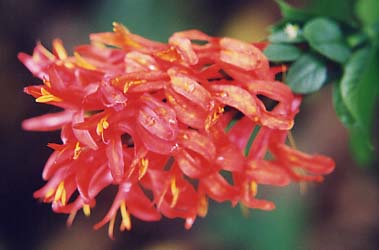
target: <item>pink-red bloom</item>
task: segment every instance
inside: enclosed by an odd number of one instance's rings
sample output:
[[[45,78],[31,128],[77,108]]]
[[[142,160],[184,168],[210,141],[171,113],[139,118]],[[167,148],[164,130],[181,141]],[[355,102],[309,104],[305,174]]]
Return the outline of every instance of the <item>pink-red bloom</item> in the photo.
[[[286,186],[292,181],[319,181],[334,169],[334,162],[328,157],[302,153],[286,144],[288,134],[294,123],[302,98],[293,94],[288,86],[275,79],[276,74],[284,71],[285,67],[271,67],[262,50],[266,44],[250,44],[230,38],[212,37],[194,29],[173,34],[167,44],[152,41],[131,33],[122,25],[114,23],[114,32],[94,34],[90,36],[92,44],[75,47],[73,56],[68,55],[60,40],[54,40],[52,53],[38,43],[32,55],[20,53],[19,58],[32,73],[43,81],[43,85],[27,86],[24,91],[33,96],[36,102],[50,104],[63,109],[59,112],[29,119],[22,124],[25,129],[38,131],[61,130],[61,144],[48,144],[54,150],[46,164],[42,175],[47,184],[34,193],[35,197],[51,204],[55,212],[71,214],[67,223],[71,224],[78,210],[82,208],[85,214],[89,215],[99,193],[110,185],[117,185],[118,191],[108,212],[95,229],[109,222],[109,234],[112,238],[116,215],[120,211],[122,219],[120,229],[131,229],[130,215],[146,221],[160,220],[161,216],[185,219],[185,227],[190,229],[197,216],[206,216],[209,198],[219,202],[230,201],[233,206],[241,202],[245,207],[269,210],[275,208],[272,202],[257,198],[259,185]]]

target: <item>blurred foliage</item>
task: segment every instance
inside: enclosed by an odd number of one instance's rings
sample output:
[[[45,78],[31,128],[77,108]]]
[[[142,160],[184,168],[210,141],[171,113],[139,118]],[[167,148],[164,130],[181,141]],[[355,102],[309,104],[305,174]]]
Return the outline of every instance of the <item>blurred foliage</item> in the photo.
[[[102,1],[94,8],[96,28],[100,31],[109,30],[110,24],[114,21],[125,24],[131,31],[143,36],[160,41],[165,41],[175,32],[188,29],[199,29],[208,33],[212,33],[220,27],[221,16],[226,16],[227,14],[222,7],[214,1],[203,1],[199,0],[189,1],[163,0],[116,0],[112,1]],[[209,16],[209,8],[214,12]],[[219,1],[221,4],[228,1]],[[232,5],[230,2],[228,5]]]
[[[214,239],[213,243],[216,248],[222,250],[226,249],[263,250],[276,250],[301,249],[302,241],[302,234],[304,231],[307,214],[304,205],[300,200],[298,193],[294,190],[297,188],[294,186],[280,190],[280,195],[272,190],[270,190],[273,195],[277,209],[269,212],[254,210],[250,211],[243,207],[242,212],[237,208],[231,208],[230,204],[217,204],[217,209],[211,205],[212,213],[209,213],[206,218],[210,223],[206,225],[207,232],[202,232],[203,237],[207,237],[206,241]]]
[[[336,112],[341,121],[349,131],[352,151],[359,165],[370,165],[375,158],[375,140],[373,132],[374,114],[379,95],[379,74],[378,70],[379,64],[379,48],[378,44],[379,32],[379,1],[373,0],[340,0],[332,1],[326,0],[312,1],[307,9],[298,9],[291,6],[282,0],[278,0],[283,19],[272,28],[272,34],[268,37],[272,44],[266,48],[265,53],[272,62],[291,64],[285,81],[295,93],[310,94],[317,91],[325,84],[335,82],[333,100]],[[277,48],[284,48],[284,54]]]

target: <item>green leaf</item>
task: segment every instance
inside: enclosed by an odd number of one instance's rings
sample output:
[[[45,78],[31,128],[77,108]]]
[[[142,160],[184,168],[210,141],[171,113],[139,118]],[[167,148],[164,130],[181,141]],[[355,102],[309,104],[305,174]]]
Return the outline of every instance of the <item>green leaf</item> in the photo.
[[[301,50],[296,47],[291,45],[281,44],[270,44],[264,51],[264,53],[268,58],[271,61],[275,62],[292,61],[297,59],[301,54]]]
[[[379,22],[379,1],[377,0],[358,0],[356,4],[356,13],[358,18],[366,25],[371,25],[375,23]]]
[[[287,83],[295,93],[308,94],[316,91],[320,89],[326,81],[327,77],[327,68],[325,64],[322,59],[312,54],[304,54],[300,57],[299,57],[289,69],[286,79]]]
[[[296,8],[288,4],[283,0],[277,0],[276,2],[278,3],[282,16],[288,21],[300,21],[304,22],[312,17],[313,15],[301,9]]]
[[[333,86],[333,103],[336,113],[340,120],[344,125],[345,127],[350,129],[354,127],[355,121],[355,119],[347,108],[345,104],[342,99],[340,88],[340,83],[335,83]]]
[[[368,101],[367,99],[374,99],[373,93],[374,94],[373,90],[375,86],[374,83],[370,83],[371,79],[366,79],[370,76],[364,76],[370,74],[376,75],[376,69],[372,70],[369,68],[372,68],[372,63],[373,59],[371,53],[372,53],[371,49],[367,48],[363,48],[355,52],[347,63],[344,69],[344,74],[341,81],[340,87],[342,99],[344,102],[347,108],[353,116],[354,118],[361,126],[368,127],[369,120],[367,116],[367,110],[363,110],[371,106],[368,102],[372,103],[372,100]],[[364,96],[367,94],[369,96]]]
[[[371,142],[372,140],[370,131],[366,131],[359,128],[355,128],[351,130],[350,131],[350,148],[352,152],[355,159],[359,165],[363,166],[371,164],[375,157],[375,150]]]
[[[325,16],[330,17],[337,20],[352,24],[355,22],[354,17],[354,12],[353,7],[356,0],[316,0],[318,1],[312,0],[314,1],[310,1],[309,9],[311,9],[313,13],[314,13],[319,16]]]
[[[339,63],[343,63],[349,58],[350,54],[350,50],[347,45],[343,40],[343,35],[338,23],[330,19],[319,17],[312,20],[305,24],[303,31],[303,35],[309,43],[311,47],[324,56],[330,59]]]
[[[340,83],[336,83],[333,87],[333,102],[336,113],[340,120],[349,131],[350,141],[350,147],[355,158],[357,162],[361,165],[367,165],[373,160],[374,156],[374,150],[372,146],[371,141],[370,131],[366,130],[361,126],[359,125],[350,112],[343,101],[340,89]]]
[[[372,131],[374,107],[378,97],[379,75],[377,70],[379,67],[379,62],[378,51],[374,49],[366,47],[358,50],[354,53],[346,64],[339,88],[340,88],[341,98],[346,108],[354,119],[354,124],[350,128],[351,146],[358,162],[362,164],[368,164],[374,158],[374,148],[372,145]]]

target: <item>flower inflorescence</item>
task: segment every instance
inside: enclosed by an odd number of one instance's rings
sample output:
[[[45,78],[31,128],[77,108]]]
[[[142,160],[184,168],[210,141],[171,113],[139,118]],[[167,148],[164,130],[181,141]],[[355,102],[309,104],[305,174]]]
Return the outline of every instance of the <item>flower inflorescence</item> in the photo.
[[[83,209],[84,214],[89,215],[98,194],[108,186],[115,185],[118,189],[112,205],[105,217],[94,228],[98,228],[109,222],[109,236],[113,237],[116,214],[120,211],[122,219],[120,230],[131,230],[131,215],[145,221],[158,221],[162,216],[185,219],[185,227],[190,229],[197,216],[206,216],[209,198],[218,202],[230,201],[234,205],[241,203],[246,207],[267,210],[275,208],[273,202],[256,198],[259,185],[285,186],[294,181],[319,181],[334,169],[334,162],[326,156],[305,154],[286,144],[288,134],[294,123],[294,118],[301,102],[301,97],[293,94],[288,86],[274,79],[276,75],[285,71],[285,67],[271,67],[262,50],[267,44],[252,44],[229,38],[212,37],[196,30],[174,33],[167,44],[151,41],[132,33],[120,24],[114,23],[114,32],[91,34],[91,44],[76,47],[73,56],[68,56],[60,40],[54,40],[52,53],[38,43],[32,56],[20,52],[19,58],[32,73],[42,80],[44,84],[26,87],[25,92],[36,98],[36,102],[62,107],[63,111],[24,120],[24,129],[38,131],[61,130],[62,144],[48,144],[54,150],[44,167],[43,176],[47,184],[33,195],[45,202],[51,202],[54,212],[70,214],[67,222],[71,224],[78,210]],[[271,100],[271,104],[264,103],[264,99]]]

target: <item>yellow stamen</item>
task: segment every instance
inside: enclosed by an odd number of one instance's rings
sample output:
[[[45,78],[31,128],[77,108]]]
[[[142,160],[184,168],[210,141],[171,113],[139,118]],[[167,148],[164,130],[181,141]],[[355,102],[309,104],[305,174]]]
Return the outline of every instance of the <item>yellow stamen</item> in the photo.
[[[44,77],[43,76],[43,81],[44,85],[48,86],[47,87],[51,88],[51,82],[47,79]]]
[[[130,31],[123,25],[117,22],[114,22],[112,23],[113,27],[113,31],[116,33],[126,34],[130,34]]]
[[[108,230],[108,236],[112,239],[114,239],[113,235],[115,222],[116,216],[115,214],[110,221],[109,223]]]
[[[162,51],[156,52],[155,55],[163,60],[170,62],[173,62],[179,60],[181,57],[178,53],[174,47],[170,47],[169,49]]]
[[[61,198],[61,202],[63,206],[66,205],[67,197],[66,189],[63,189]]]
[[[123,37],[124,41],[125,44],[132,47],[137,48],[141,48],[142,46],[138,43],[130,38],[130,34],[131,34],[129,30],[124,26],[123,25],[116,22],[113,22],[113,31],[117,34],[121,35]]]
[[[205,130],[208,131],[210,127],[214,125],[216,121],[217,121],[224,111],[224,108],[222,106],[218,106],[206,119],[205,124]]]
[[[146,80],[136,80],[132,81],[129,81],[124,84],[123,92],[126,93],[127,93],[130,87],[138,85],[146,82]]]
[[[58,66],[59,65],[63,64],[65,67],[70,69],[74,68],[74,64],[67,59],[67,60],[57,62]]]
[[[139,174],[138,179],[141,180],[145,175],[147,171],[149,163],[149,160],[146,158],[142,158],[139,163]]]
[[[176,178],[173,176],[171,179],[171,189],[172,197],[173,195],[172,201],[170,206],[173,207],[175,206],[178,200],[180,191],[177,187],[176,182]]]
[[[75,146],[73,159],[76,160],[79,156],[81,152],[81,149],[80,144],[78,141]]]
[[[255,181],[251,181],[250,184],[250,190],[253,196],[255,197],[256,195],[258,190],[258,186],[256,182]]]
[[[62,195],[63,192],[65,188],[64,187],[64,181],[61,181],[56,190],[54,198],[54,201],[57,201],[61,199]]]
[[[173,104],[177,104],[176,100],[173,96],[168,93],[167,92],[167,96],[168,102],[169,102]]]
[[[96,131],[97,135],[102,136],[103,136],[104,130],[108,128],[109,126],[109,122],[107,120],[108,117],[106,116],[102,118],[101,118],[97,125]]]
[[[50,198],[54,193],[56,191],[52,188],[48,190],[45,196],[46,199]]]
[[[88,61],[83,58],[78,52],[74,52],[74,55],[76,60],[76,64],[81,67],[89,70],[96,70],[96,67],[88,62]]]
[[[208,200],[206,196],[204,195],[202,195],[200,199],[198,211],[198,215],[202,217],[205,217],[208,211]]]
[[[60,102],[63,100],[53,95],[44,88],[41,88],[41,92],[42,96],[38,97],[35,101],[39,103],[45,103],[54,101],[55,102]]]
[[[67,53],[64,47],[63,46],[62,41],[58,39],[54,39],[53,43],[53,47],[55,51],[56,52],[59,59],[63,60],[67,58]]]
[[[88,204],[84,204],[82,208],[83,212],[86,217],[89,217],[91,213],[91,210],[89,205]]]
[[[127,229],[129,231],[131,228],[131,221],[130,216],[126,209],[125,201],[122,201],[120,205],[120,208],[122,219],[121,229]]]
[[[40,44],[40,47],[39,47],[43,55],[45,55],[48,59],[52,61],[56,59],[54,55],[48,50]],[[39,54],[35,54],[34,56],[33,54],[33,61],[34,59],[37,63],[40,59]]]

